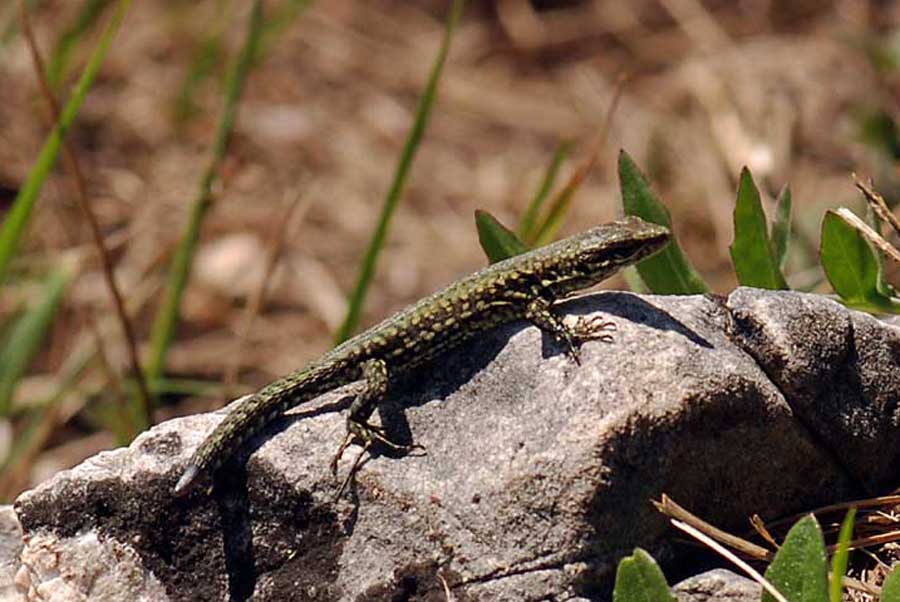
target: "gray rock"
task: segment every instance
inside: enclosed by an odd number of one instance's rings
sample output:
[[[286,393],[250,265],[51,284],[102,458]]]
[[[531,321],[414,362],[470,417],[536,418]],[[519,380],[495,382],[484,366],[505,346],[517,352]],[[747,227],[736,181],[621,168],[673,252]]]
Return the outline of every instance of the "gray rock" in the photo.
[[[0,510],[0,600],[12,602],[25,599],[23,594],[19,592],[15,585],[17,574],[20,567],[19,556],[22,549],[22,530],[11,505],[1,505]]]
[[[821,449],[828,452],[845,473],[870,495],[897,486],[900,456],[900,380],[896,371],[900,360],[900,328],[886,325],[867,314],[847,310],[837,303],[819,295],[741,288],[730,296],[728,306],[733,320],[735,341],[756,360],[793,409],[799,422],[806,427]]]
[[[758,602],[761,598],[762,586],[752,580],[724,569],[715,569],[687,579],[675,586],[672,591],[678,602]]]
[[[31,571],[34,589],[54,580],[87,597],[99,583],[120,585],[122,599],[220,600],[224,599],[291,600],[445,600],[445,583],[455,601],[605,600],[617,560],[639,545],[664,562],[669,555],[667,522],[648,502],[664,492],[706,520],[722,528],[744,531],[749,514],[775,517],[852,495],[855,482],[877,483],[889,478],[885,461],[847,474],[847,459],[823,445],[824,437],[809,427],[814,418],[796,419],[801,407],[784,395],[804,394],[803,374],[782,369],[785,381],[773,382],[756,354],[768,336],[794,328],[785,319],[813,325],[843,319],[843,324],[872,322],[866,335],[870,350],[889,349],[899,330],[805,295],[739,290],[727,301],[710,296],[665,297],[612,293],[586,296],[564,306],[572,313],[602,312],[618,324],[614,344],[586,343],[577,367],[555,342],[525,324],[501,328],[428,367],[394,391],[379,413],[393,439],[425,445],[426,455],[375,456],[364,463],[347,498],[334,502],[337,485],[327,466],[344,433],[345,390],[330,394],[280,420],[220,472],[209,496],[199,490],[182,500],[169,493],[191,451],[224,415],[220,412],[168,421],[139,436],[129,448],[104,452],[19,497],[15,507],[27,536],[23,557],[41,563],[37,540],[59,560],[54,573]],[[821,331],[810,327],[807,354],[808,369],[829,375],[841,368],[828,364],[837,360],[864,376],[860,387],[897,391],[897,357],[857,349],[852,356],[819,352]],[[888,428],[848,434],[860,451],[886,440]],[[872,418],[856,426],[896,424]],[[886,359],[893,364],[879,368],[862,364]],[[345,475],[354,453],[340,464]],[[838,401],[853,402],[851,388]]]

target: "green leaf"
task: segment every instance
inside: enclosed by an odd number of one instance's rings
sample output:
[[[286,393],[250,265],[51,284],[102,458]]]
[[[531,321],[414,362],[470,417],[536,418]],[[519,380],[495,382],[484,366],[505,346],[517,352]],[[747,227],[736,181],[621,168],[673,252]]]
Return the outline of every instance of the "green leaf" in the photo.
[[[0,231],[0,284],[5,280],[9,263],[17,251],[19,242],[29,220],[31,212],[44,183],[58,156],[62,141],[73,123],[98,72],[105,56],[130,4],[130,0],[121,0],[105,29],[69,99],[62,111],[58,122],[48,136],[40,153],[15,199]]]
[[[830,594],[830,602],[842,602],[842,579],[846,572],[848,564],[849,554],[849,544],[851,540],[856,513],[856,508],[852,507],[847,513],[841,527],[836,551],[832,559],[831,572],[831,577],[829,590]]]
[[[572,149],[572,140],[561,140],[558,145],[539,188],[532,199],[520,221],[517,231],[518,236],[521,240],[534,243],[537,235],[537,218],[541,208],[553,187],[561,165]]]
[[[20,379],[39,350],[57,312],[65,290],[72,278],[71,271],[60,268],[49,276],[43,288],[39,302],[32,308],[28,309],[17,321],[8,336],[5,347],[0,352],[0,406],[0,415],[7,415],[11,408],[12,396]]]
[[[527,251],[527,247],[519,239],[514,232],[507,228],[488,212],[476,209],[475,218],[480,243],[490,262],[495,263]]]
[[[782,270],[785,264],[788,250],[791,227],[790,219],[791,219],[792,200],[790,188],[786,185],[780,193],[776,201],[775,212],[775,217],[771,229],[771,233],[770,237],[773,251],[778,267]]]
[[[845,221],[833,210],[828,210],[822,222],[820,249],[821,264],[832,287],[846,305],[862,310],[879,313],[900,313],[900,303],[879,293],[877,285],[878,275],[878,262],[874,252],[862,235]]]
[[[821,529],[813,516],[809,515],[800,520],[792,527],[765,574],[766,579],[791,602],[822,602],[828,599],[828,589],[826,551]],[[769,592],[763,591],[762,602],[775,602],[775,599]]]
[[[882,586],[881,599],[880,597],[881,602],[900,602],[900,569],[895,568],[886,578]]]
[[[638,264],[637,269],[643,281],[652,292],[663,294],[703,294],[710,290],[699,274],[695,271],[678,244],[673,232],[671,241],[662,251]],[[638,216],[647,221],[662,225],[672,231],[670,215],[665,206],[659,201],[646,178],[628,154],[624,151],[620,151],[618,167],[622,200],[625,214]]]
[[[339,344],[351,336],[358,328],[363,303],[373,276],[377,259],[384,245],[391,220],[404,188],[408,173],[425,131],[437,93],[437,89],[449,49],[452,35],[465,3],[464,0],[454,0],[444,32],[442,44],[434,63],[424,92],[418,106],[414,123],[403,149],[389,190],[383,204],[379,221],[363,259],[355,287],[349,298],[347,313],[335,336],[335,344]]]
[[[650,294],[649,290],[641,278],[637,270],[634,266],[628,266],[621,272],[630,290],[639,294]]]
[[[663,573],[650,555],[640,548],[636,548],[632,556],[623,558],[618,565],[613,594],[613,602],[674,602],[674,598],[671,593]]]
[[[884,257],[880,251],[874,254],[878,268],[878,275],[876,281],[876,289],[881,295],[889,297],[895,295],[895,290],[887,280],[885,273]],[[877,233],[881,233],[881,221],[873,209],[871,203],[866,203],[866,223]]]
[[[758,190],[749,171],[745,166],[741,173],[734,213],[734,241],[730,248],[732,260],[739,282],[743,285],[767,289],[787,289],[788,287],[778,265],[778,261],[768,237],[768,230]]]

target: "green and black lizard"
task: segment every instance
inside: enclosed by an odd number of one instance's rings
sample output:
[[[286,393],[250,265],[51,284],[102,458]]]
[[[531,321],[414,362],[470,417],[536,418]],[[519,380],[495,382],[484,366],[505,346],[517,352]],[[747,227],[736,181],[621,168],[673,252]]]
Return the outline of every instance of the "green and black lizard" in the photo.
[[[176,495],[185,495],[203,473],[211,473],[246,441],[284,411],[334,389],[356,381],[365,383],[350,408],[347,420],[348,433],[332,464],[333,468],[350,441],[357,439],[367,449],[375,440],[402,449],[386,439],[380,428],[367,422],[394,379],[479,334],[498,325],[524,319],[560,340],[577,363],[580,342],[608,337],[609,321],[579,317],[571,326],[554,310],[553,303],[602,281],[624,267],[633,264],[661,249],[670,240],[667,228],[632,217],[604,225],[486,267],[425,298],[339,346],[302,369],[274,381],[239,403],[198,447],[174,489]]]

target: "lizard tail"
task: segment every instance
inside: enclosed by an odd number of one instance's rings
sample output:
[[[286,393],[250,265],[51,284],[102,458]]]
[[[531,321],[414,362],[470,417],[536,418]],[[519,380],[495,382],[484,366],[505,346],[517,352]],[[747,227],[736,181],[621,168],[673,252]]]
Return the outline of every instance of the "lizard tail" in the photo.
[[[200,467],[193,463],[189,463],[173,489],[173,494],[178,497],[183,497],[189,493],[194,487],[201,472]]]
[[[215,428],[197,448],[173,489],[175,497],[183,497],[193,489],[202,475],[211,473],[240,448],[245,441],[259,432],[287,409],[311,399],[327,390],[345,384],[336,380],[333,374],[319,374],[308,370],[293,377],[296,381],[296,386],[287,386],[283,379],[274,382],[240,402]]]

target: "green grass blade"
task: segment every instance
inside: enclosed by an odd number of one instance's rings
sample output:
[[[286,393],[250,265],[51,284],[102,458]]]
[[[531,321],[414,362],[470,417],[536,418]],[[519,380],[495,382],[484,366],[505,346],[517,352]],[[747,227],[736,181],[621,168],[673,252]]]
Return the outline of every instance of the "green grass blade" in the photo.
[[[623,558],[619,563],[617,570],[613,594],[613,602],[674,602],[675,600],[671,593],[663,573],[650,555],[640,548],[636,548],[633,555]]]
[[[491,264],[520,254],[528,250],[525,244],[518,238],[514,232],[507,228],[488,212],[476,209],[475,218],[480,243]]]
[[[259,51],[260,56],[265,55],[275,43],[282,33],[287,30],[297,17],[298,17],[313,4],[312,0],[283,0],[280,6],[274,10],[271,17],[264,26]]]
[[[87,0],[82,6],[72,26],[61,35],[57,42],[47,68],[47,77],[53,90],[58,90],[64,78],[72,52],[80,38],[91,29],[110,3],[110,0]]]
[[[662,294],[700,294],[709,292],[709,288],[702,278],[694,269],[678,244],[673,232],[671,241],[662,251],[640,263],[637,268],[642,280],[652,292]],[[658,199],[646,178],[628,154],[624,151],[620,151],[618,167],[622,200],[625,214],[638,216],[650,222],[665,226],[672,232],[671,220],[668,210]]]
[[[834,290],[845,304],[856,309],[877,313],[900,313],[900,303],[879,293],[877,286],[878,272],[878,263],[873,250],[863,236],[839,216],[837,212],[828,210],[822,222],[820,249],[821,263],[826,276]]]
[[[70,128],[96,76],[114,37],[132,0],[121,0],[93,52],[69,100],[61,113],[59,121],[54,127],[48,137],[26,180],[16,197],[0,231],[0,285],[5,281],[9,264],[17,251],[19,242],[28,222],[34,205],[59,153],[62,140]]]
[[[800,520],[792,527],[765,574],[766,579],[791,602],[822,602],[828,599],[828,589],[826,551],[821,529],[813,516],[809,515]],[[763,591],[762,602],[775,602],[775,598],[767,591]]]
[[[12,329],[7,338],[8,343],[0,352],[0,415],[6,415],[10,412],[13,394],[20,379],[39,350],[59,308],[65,290],[72,278],[72,272],[66,269],[59,269],[51,274],[44,285],[39,303],[22,315]]]
[[[189,277],[203,219],[212,203],[212,184],[218,176],[218,172],[225,155],[233,129],[239,102],[260,36],[263,17],[261,0],[255,0],[249,19],[245,42],[230,70],[226,86],[223,110],[218,126],[209,164],[200,181],[197,195],[193,201],[188,223],[175,255],[169,275],[165,295],[153,325],[147,374],[151,381],[161,376],[165,362],[165,358],[172,340],[178,319],[181,300]]]
[[[830,602],[842,602],[842,581],[843,577],[846,573],[849,559],[849,546],[852,536],[854,523],[856,515],[856,508],[852,507],[848,512],[842,524],[836,550],[832,559],[831,570],[831,578],[829,586]]]
[[[561,226],[566,213],[571,205],[571,203],[584,180],[585,175],[577,176],[576,174],[556,196],[546,216],[540,225],[536,227],[536,232],[532,246],[537,247],[543,246],[552,241]]]
[[[561,140],[558,144],[551,161],[545,173],[540,186],[531,200],[519,223],[517,234],[521,240],[534,243],[537,234],[536,229],[537,218],[543,205],[552,189],[561,166],[570,153],[573,145],[572,140]]]
[[[454,0],[446,25],[442,43],[431,72],[424,92],[419,102],[414,123],[403,149],[391,185],[384,202],[378,224],[363,259],[355,287],[349,298],[347,315],[335,335],[335,343],[338,344],[349,338],[359,325],[362,306],[373,276],[376,263],[385,242],[389,225],[405,185],[408,173],[427,126],[432,108],[437,95],[437,88],[450,46],[452,35],[465,3],[464,0]]]
[[[732,260],[738,280],[742,285],[768,289],[788,289],[787,285],[781,273],[768,236],[768,229],[758,190],[749,171],[745,166],[741,173],[734,213],[734,241],[730,248]]]
[[[215,32],[205,39],[192,58],[188,71],[182,83],[175,106],[175,120],[182,123],[197,111],[197,106],[193,98],[198,85],[211,75],[222,60],[224,52],[222,45],[222,26],[216,28]]]
[[[900,602],[900,569],[895,568],[886,578],[882,586],[881,599],[880,597],[881,602]]]
[[[786,260],[788,251],[791,228],[792,196],[789,186],[785,185],[778,197],[776,201],[775,216],[771,229],[770,237],[773,251],[775,257],[779,268],[783,270]]]

